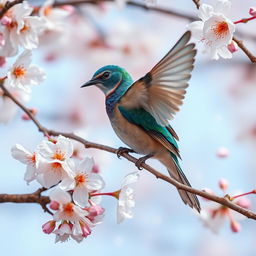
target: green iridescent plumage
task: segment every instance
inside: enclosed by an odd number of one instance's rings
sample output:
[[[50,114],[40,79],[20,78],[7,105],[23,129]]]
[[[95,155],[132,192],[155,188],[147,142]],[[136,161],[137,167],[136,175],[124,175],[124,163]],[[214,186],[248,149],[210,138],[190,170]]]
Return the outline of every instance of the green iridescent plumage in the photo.
[[[121,140],[137,153],[146,155],[140,159],[139,163],[150,157],[156,158],[166,166],[171,177],[183,184],[190,186],[190,185],[179,164],[178,157],[180,157],[177,143],[178,137],[170,125],[169,121],[179,109],[184,98],[193,67],[194,57],[196,53],[195,45],[188,42],[190,38],[190,32],[186,32],[176,44],[156,66],[142,78],[134,83],[128,72],[124,69],[118,66],[109,65],[99,69],[94,75],[92,79],[83,86],[95,85],[105,93],[106,97],[106,109],[113,128],[116,133]],[[197,197],[193,194],[179,189],[178,191],[184,203],[200,212],[200,205]]]

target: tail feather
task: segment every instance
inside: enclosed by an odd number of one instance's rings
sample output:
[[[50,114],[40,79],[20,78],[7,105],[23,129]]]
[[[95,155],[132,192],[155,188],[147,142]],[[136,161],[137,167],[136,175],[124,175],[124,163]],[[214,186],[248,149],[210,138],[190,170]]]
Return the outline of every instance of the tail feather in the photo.
[[[166,160],[162,161],[167,168],[170,175],[173,178],[177,181],[183,184],[191,187],[191,186],[188,180],[179,165],[177,157],[171,153],[171,157],[172,158],[168,157],[168,163]],[[179,194],[181,198],[186,205],[188,204],[191,208],[195,208],[200,214],[201,209],[199,201],[196,195],[193,194],[184,190],[178,189]]]

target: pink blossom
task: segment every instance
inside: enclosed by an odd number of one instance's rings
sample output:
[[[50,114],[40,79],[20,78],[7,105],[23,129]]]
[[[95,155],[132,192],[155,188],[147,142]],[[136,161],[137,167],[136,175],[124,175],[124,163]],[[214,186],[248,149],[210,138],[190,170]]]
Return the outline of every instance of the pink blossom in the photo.
[[[222,179],[219,180],[219,187],[223,190],[225,191],[228,187],[229,184],[227,180],[222,178]]]
[[[52,221],[49,221],[42,225],[42,229],[44,233],[48,234],[52,233],[55,228],[56,222],[54,220],[50,220]]]
[[[254,17],[256,17],[256,7],[251,7],[249,10],[249,14]]]
[[[217,151],[216,155],[220,158],[225,158],[229,156],[229,150],[228,149],[224,147],[220,147]]]
[[[232,40],[230,44],[228,46],[228,50],[232,53],[237,52],[239,48],[238,47],[237,43],[233,40]]]

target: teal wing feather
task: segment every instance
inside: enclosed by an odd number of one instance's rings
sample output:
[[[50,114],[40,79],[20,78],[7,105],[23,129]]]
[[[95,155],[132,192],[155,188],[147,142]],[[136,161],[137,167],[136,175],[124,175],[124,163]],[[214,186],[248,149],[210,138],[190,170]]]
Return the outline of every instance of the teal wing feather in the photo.
[[[153,116],[142,108],[136,109],[127,109],[123,106],[119,106],[118,108],[123,116],[130,122],[140,127],[144,130],[152,137],[158,141],[171,152],[179,157],[180,157],[177,143],[174,136],[170,132],[171,127],[165,127],[158,124]]]

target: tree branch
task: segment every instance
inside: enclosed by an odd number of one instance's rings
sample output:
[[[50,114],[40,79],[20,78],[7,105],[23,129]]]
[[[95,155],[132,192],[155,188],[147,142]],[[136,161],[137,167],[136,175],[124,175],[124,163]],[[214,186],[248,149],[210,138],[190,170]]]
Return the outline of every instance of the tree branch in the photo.
[[[25,0],[15,0],[11,2],[9,1],[7,1],[4,6],[0,11],[0,20],[8,10],[15,5],[23,2]]]
[[[47,208],[47,204],[50,203],[50,200],[48,196],[41,196],[41,193],[46,190],[48,190],[45,188],[41,188],[39,189],[33,193],[25,194],[0,194],[0,203],[35,203],[40,204],[44,211],[49,213],[49,214],[53,215],[53,213]]]
[[[230,201],[228,196],[223,197],[219,197],[215,195],[187,186],[178,182],[172,178],[165,175],[159,172],[150,166],[144,163],[142,166],[143,168],[155,176],[155,177],[165,181],[173,185],[178,189],[181,189],[216,202],[237,212],[249,218],[256,220],[256,214],[253,212],[243,208],[237,205]],[[3,79],[0,83],[0,87],[3,91],[5,96],[9,98],[27,114],[31,119],[37,127],[39,131],[45,133],[49,135],[55,136],[62,135],[66,137],[79,142],[83,144],[87,148],[93,148],[105,151],[112,153],[117,154],[118,150],[114,148],[104,145],[88,141],[72,133],[65,133],[47,129],[41,125],[39,121],[32,115],[28,108],[27,108],[21,103],[5,88],[3,84]],[[132,156],[127,153],[123,153],[122,156],[132,163],[136,163],[138,159]],[[32,201],[38,203],[38,200]],[[1,199],[1,194],[0,197],[0,202],[2,202]]]

